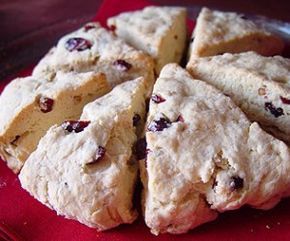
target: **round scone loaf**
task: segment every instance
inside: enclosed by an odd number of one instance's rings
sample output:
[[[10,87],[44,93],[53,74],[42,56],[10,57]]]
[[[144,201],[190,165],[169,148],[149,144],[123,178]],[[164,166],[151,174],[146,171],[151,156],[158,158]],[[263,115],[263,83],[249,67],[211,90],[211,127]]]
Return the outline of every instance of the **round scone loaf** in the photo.
[[[195,28],[193,32],[189,52],[188,54],[191,59],[198,57],[212,56],[227,53],[237,53],[249,51],[254,51],[262,55],[269,56],[277,54],[281,54],[285,44],[281,38],[256,25],[253,21],[246,19],[243,15],[232,12],[224,12],[212,10],[204,7],[199,14]]]
[[[80,120],[68,120],[59,126],[55,125],[49,129],[45,136],[41,139],[37,148],[30,156],[21,171],[19,177],[22,187],[41,202],[65,217],[77,220],[86,225],[97,228],[99,231],[109,229],[123,223],[132,223],[135,219],[137,214],[133,207],[132,201],[138,166],[132,154],[132,148],[137,139],[136,130],[145,118],[145,102],[146,90],[143,77],[135,80],[126,82],[116,87],[108,94],[85,106]]]
[[[187,65],[187,68],[194,78],[200,79],[214,86],[219,89],[225,94],[231,97],[235,103],[243,110],[251,121],[257,121],[267,131],[276,137],[290,144],[290,60],[279,56],[269,57],[262,56],[253,52],[248,52],[239,54],[226,54],[218,56],[192,59]]]
[[[40,139],[52,125],[61,123],[66,119],[78,119],[85,104],[92,101],[110,91],[110,87],[104,75],[95,72],[79,73],[72,72],[70,73],[57,72],[53,79],[34,77],[17,78],[8,84],[5,88],[0,97],[0,155],[6,161],[8,166],[15,172],[19,172],[23,164],[33,150],[34,151]]]
[[[95,71],[104,73],[112,87],[127,80],[131,80],[143,76],[146,80],[146,87],[151,89],[154,81],[154,75],[153,71],[154,67],[152,58],[146,54],[126,44],[123,40],[119,39],[112,33],[101,27],[99,23],[95,22],[90,22],[79,29],[62,37],[58,42],[56,46],[52,48],[49,52],[37,65],[33,71],[33,76],[44,76],[48,78],[52,77],[56,71],[60,70],[66,72],[74,71],[79,72]]]
[[[116,35],[125,40],[128,44],[149,54],[155,61],[155,69],[157,74],[159,74],[163,66],[168,63],[179,63],[185,50],[187,30],[186,29],[186,9],[181,7],[166,7],[150,6],[140,10],[122,13],[116,16],[109,18],[107,22],[108,25]]]
[[[202,81],[193,79],[186,70],[173,63],[165,66],[155,84],[150,104],[146,128],[147,151],[147,158],[141,164],[141,176],[144,187],[144,211],[146,223],[154,234],[163,233],[183,233],[196,226],[214,219],[218,212],[237,209],[246,204],[256,208],[265,209],[273,207],[281,198],[290,194],[290,151],[286,144],[263,131],[256,122],[251,123],[240,109],[234,104],[232,100],[213,87]]]

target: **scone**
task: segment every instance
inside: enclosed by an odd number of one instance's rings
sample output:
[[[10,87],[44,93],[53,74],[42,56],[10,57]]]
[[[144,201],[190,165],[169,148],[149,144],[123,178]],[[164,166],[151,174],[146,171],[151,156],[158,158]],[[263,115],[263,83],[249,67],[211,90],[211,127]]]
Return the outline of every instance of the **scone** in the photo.
[[[91,72],[78,74],[76,73],[69,73],[57,72],[54,78],[50,80],[43,78],[28,77],[22,78],[17,78],[7,85],[0,97],[0,154],[3,159],[7,161],[7,165],[15,172],[18,172],[29,155],[36,147],[39,140],[52,125],[63,122],[66,119],[75,118],[79,117],[85,104],[106,93],[110,90],[109,86],[104,75]]]
[[[145,96],[146,92],[143,79],[139,78],[119,85],[108,94],[85,106],[80,120],[69,120],[60,125],[51,127],[45,136],[41,139],[36,151],[31,154],[21,171],[19,176],[22,187],[42,203],[55,210],[59,215],[63,215],[68,218],[77,220],[85,225],[96,228],[100,231],[112,228],[123,223],[132,223],[135,219],[137,214],[133,207],[132,200],[137,171],[136,161],[132,156],[132,147],[136,140],[136,128],[145,115]]]
[[[192,42],[190,46],[189,56],[192,58],[210,56],[226,53],[237,53],[249,51],[254,51],[260,54],[268,56],[281,53],[284,47],[284,43],[280,38],[257,26],[251,21],[246,19],[241,15],[236,13],[230,12],[213,11],[207,8],[202,8],[197,20],[196,26],[192,35]]]
[[[226,54],[219,56],[193,59],[187,66],[187,68],[194,78],[204,80],[222,91],[233,99],[235,103],[246,113],[250,120],[259,122],[264,129],[270,132],[276,137],[290,144],[290,60],[279,56],[271,57],[264,57],[252,52],[237,54]]]
[[[128,12],[122,13],[114,17],[108,19],[107,24],[116,35],[125,40],[130,45],[147,53],[154,58],[156,72],[158,75],[163,66],[168,63],[179,63],[182,57],[185,48],[187,31],[186,28],[186,9],[179,7],[160,7],[150,6],[138,11]]]
[[[127,45],[124,41],[117,38],[111,33],[103,28],[97,22],[87,23],[87,24],[78,30],[62,37],[58,42],[56,46],[52,48],[49,52],[38,64],[33,71],[33,76],[45,76],[49,79],[58,70],[66,72],[74,71],[79,72],[95,71],[102,72],[106,75],[107,79],[112,87],[124,81],[133,79],[142,76],[146,79],[149,90],[154,81],[153,64],[151,57],[141,51],[136,50],[132,47]]]
[[[154,234],[163,233],[183,233],[200,224],[214,219],[218,212],[236,209],[246,204],[258,208],[265,209],[273,207],[282,197],[290,194],[290,152],[286,144],[263,131],[256,122],[251,123],[240,109],[236,107],[232,100],[213,87],[202,81],[193,79],[185,70],[174,64],[169,64],[164,67],[154,87],[153,94],[151,99],[146,133],[147,147],[146,146],[147,160],[143,161],[141,166],[142,180],[145,187],[144,203],[145,207],[145,219],[146,223]]]

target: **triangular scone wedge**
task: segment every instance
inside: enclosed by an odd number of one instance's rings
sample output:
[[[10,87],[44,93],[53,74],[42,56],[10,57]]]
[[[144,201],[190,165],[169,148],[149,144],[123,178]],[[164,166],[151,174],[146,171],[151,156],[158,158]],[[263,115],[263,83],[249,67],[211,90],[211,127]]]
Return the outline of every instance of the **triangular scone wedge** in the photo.
[[[186,9],[179,7],[160,7],[150,6],[138,11],[128,12],[122,13],[114,17],[109,18],[107,22],[108,26],[116,33],[116,35],[125,40],[129,44],[136,48],[144,51],[154,58],[156,73],[159,74],[163,66],[168,63],[179,63],[183,55],[186,43],[186,36],[187,32],[186,27]]]
[[[32,151],[34,151],[40,139],[52,125],[60,123],[69,118],[79,118],[82,112],[83,106],[110,91],[110,87],[104,75],[93,72],[83,73],[69,73],[57,72],[54,78],[50,80],[43,78],[30,77],[18,78],[14,80],[6,86],[0,97],[0,154],[3,159],[7,161],[7,165],[15,172],[19,171],[25,161]]]
[[[231,99],[213,87],[200,80],[195,80],[182,68],[174,64],[169,64],[164,67],[154,87],[152,98],[150,104],[146,135],[147,143],[147,157],[146,166],[142,166],[142,179],[145,186],[145,220],[147,224],[155,234],[167,232],[172,233],[183,233],[200,224],[214,219],[217,215],[215,211],[223,212],[229,210],[236,209],[246,204],[259,208],[267,209],[273,207],[282,197],[290,194],[290,152],[286,144],[263,131],[257,123],[251,123],[240,109],[234,105]]]
[[[143,76],[145,79],[149,89],[152,87],[154,80],[154,67],[152,58],[146,54],[126,44],[123,40],[119,39],[110,32],[103,28],[97,22],[88,23],[76,31],[62,37],[58,42],[56,47],[52,48],[49,52],[38,64],[33,71],[33,75],[38,76],[46,76],[50,77],[58,70],[69,72],[71,71],[82,72],[92,71],[92,70],[104,73],[112,87],[127,80],[131,80],[138,77]]]
[[[189,53],[190,58],[210,56],[226,53],[237,53],[249,51],[254,51],[263,55],[268,56],[282,53],[284,46],[282,39],[257,26],[252,21],[244,19],[242,15],[236,13],[230,12],[213,11],[207,8],[202,8],[202,9],[197,19],[197,23],[192,36],[192,41]]]
[[[200,79],[205,81],[219,89],[232,98],[236,105],[240,107],[252,121],[256,121],[260,123],[263,128],[268,131],[276,137],[290,144],[290,60],[279,56],[271,57],[264,57],[252,52],[237,54],[226,54],[219,56],[193,59],[188,63],[187,68],[194,78]]]
[[[97,228],[99,231],[109,229],[123,223],[132,223],[137,215],[132,203],[134,189],[137,173],[137,165],[132,155],[132,147],[136,140],[136,126],[139,120],[145,117],[145,98],[146,94],[143,77],[117,86],[108,94],[85,106],[83,113],[79,121],[68,121],[59,126],[53,126],[41,140],[35,152],[33,152],[23,167],[19,176],[22,187],[42,203],[55,210],[58,214],[78,221],[88,226]]]

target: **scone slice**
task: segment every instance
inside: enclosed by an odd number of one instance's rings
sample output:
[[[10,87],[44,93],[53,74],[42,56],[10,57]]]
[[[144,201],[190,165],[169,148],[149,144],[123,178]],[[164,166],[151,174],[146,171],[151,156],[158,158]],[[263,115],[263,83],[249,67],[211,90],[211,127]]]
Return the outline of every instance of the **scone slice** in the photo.
[[[44,78],[28,77],[15,79],[6,86],[0,97],[0,154],[7,164],[14,172],[18,172],[31,152],[34,151],[40,139],[52,125],[60,123],[67,119],[73,118],[74,119],[79,117],[85,104],[92,101],[110,91],[110,87],[104,75],[92,72],[78,74],[73,72],[69,73],[57,72],[55,77],[50,80]]]
[[[73,71],[80,72],[94,71],[103,72],[106,76],[109,82],[112,87],[124,81],[129,80],[142,76],[144,77],[148,88],[152,87],[154,81],[153,64],[153,60],[146,54],[141,51],[136,50],[132,47],[126,44],[123,40],[119,39],[110,32],[103,28],[96,22],[90,22],[79,29],[62,37],[58,42],[56,46],[52,48],[46,56],[38,63],[33,72],[33,76],[45,76],[49,78],[58,70],[61,70],[67,72]]]
[[[133,207],[132,201],[137,172],[136,162],[132,156],[132,148],[136,140],[136,130],[141,122],[145,117],[145,99],[146,91],[143,77],[117,86],[108,94],[85,106],[82,116],[79,121],[67,121],[59,126],[53,126],[41,140],[35,152],[33,152],[23,167],[19,176],[22,187],[42,203],[55,210],[58,214],[78,221],[88,226],[97,228],[99,231],[109,229],[123,223],[132,223],[135,219],[137,214]]]
[[[286,145],[263,131],[257,123],[251,123],[239,108],[235,106],[231,99],[213,87],[199,80],[193,79],[187,72],[177,65],[169,64],[164,67],[154,87],[147,122],[146,138],[147,142],[147,159],[141,166],[142,181],[145,187],[144,203],[145,207],[145,219],[146,223],[154,234],[163,233],[183,233],[198,225],[211,220],[217,216],[216,211],[222,212],[238,208],[246,204],[259,208],[271,208],[284,196],[289,195],[290,179],[290,152]]]
[[[118,36],[126,41],[130,45],[147,53],[154,58],[156,73],[159,74],[163,66],[168,63],[179,63],[184,52],[186,41],[186,36],[187,32],[186,27],[186,9],[179,7],[162,7],[150,6],[138,11],[126,12],[110,18],[108,19],[107,24],[114,32]]]
[[[272,57],[264,57],[252,52],[238,54],[226,54],[219,56],[194,59],[187,65],[187,68],[194,78],[203,80],[219,89],[226,94],[230,96],[234,101],[246,114],[251,120],[259,122],[264,129],[268,131],[276,137],[290,144],[290,63],[289,59],[283,58],[278,56]]]
[[[197,19],[197,23],[192,36],[192,42],[190,46],[189,56],[192,58],[210,56],[226,53],[237,53],[249,51],[254,51],[260,54],[267,56],[273,55],[281,53],[284,47],[284,43],[281,39],[258,26],[253,22],[244,18],[242,15],[232,12],[224,12],[212,10],[203,7]]]

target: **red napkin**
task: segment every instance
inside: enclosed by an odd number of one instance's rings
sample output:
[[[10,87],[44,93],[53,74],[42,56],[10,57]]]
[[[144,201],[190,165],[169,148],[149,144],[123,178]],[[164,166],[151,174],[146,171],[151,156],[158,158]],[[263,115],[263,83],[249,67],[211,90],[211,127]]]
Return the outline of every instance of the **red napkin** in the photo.
[[[56,215],[56,213],[43,205],[32,197],[25,191],[21,187],[16,175],[9,170],[4,162],[0,160],[0,227],[3,222],[12,229],[26,241],[67,241],[127,241],[144,240],[142,241],[157,240],[162,241],[169,240],[188,241],[192,240],[197,241],[244,241],[259,240],[268,241],[272,240],[279,241],[283,241],[290,240],[290,199],[286,199],[280,203],[277,207],[269,211],[265,212],[248,208],[233,212],[229,212],[221,215],[216,221],[206,224],[183,235],[161,235],[157,237],[153,236],[145,225],[141,216],[133,225],[123,225],[112,230],[100,233],[75,221],[66,219]],[[140,9],[150,4],[145,0],[137,0],[133,1],[127,0],[105,0],[99,10],[95,18],[104,25],[107,18],[123,11]],[[31,72],[31,68],[19,73],[19,77],[27,75]],[[4,82],[0,82],[0,92],[8,81]],[[189,22],[189,27],[193,28],[193,22]]]

